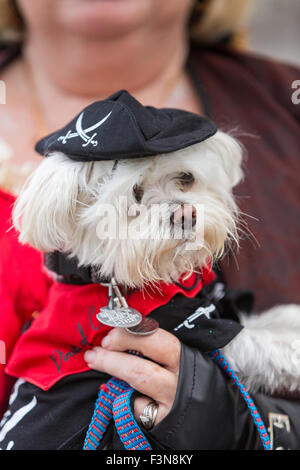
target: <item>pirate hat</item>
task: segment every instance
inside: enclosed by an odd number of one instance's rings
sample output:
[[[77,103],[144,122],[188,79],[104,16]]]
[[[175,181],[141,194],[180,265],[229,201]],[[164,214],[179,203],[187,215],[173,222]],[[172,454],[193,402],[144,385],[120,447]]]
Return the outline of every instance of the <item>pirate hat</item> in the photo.
[[[206,118],[183,110],[163,108],[159,109],[141,104],[125,90],[116,93],[104,100],[93,103],[87,107],[66,126],[60,130],[49,135],[38,142],[36,146],[37,153],[46,156],[54,152],[64,152],[70,159],[78,161],[93,161],[127,159],[169,153],[189,146],[207,139],[216,133],[217,129],[215,125]]]

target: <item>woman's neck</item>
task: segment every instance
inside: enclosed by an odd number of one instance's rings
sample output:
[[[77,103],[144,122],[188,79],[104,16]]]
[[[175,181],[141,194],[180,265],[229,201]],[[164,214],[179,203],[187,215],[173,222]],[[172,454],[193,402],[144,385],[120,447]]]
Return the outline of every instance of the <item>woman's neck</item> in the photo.
[[[72,36],[67,38],[57,38],[56,42],[52,38],[35,36],[34,32],[28,37],[24,51],[24,59],[30,70],[31,80],[26,77],[29,93],[34,92],[36,100],[39,104],[45,127],[50,131],[54,130],[63,125],[75,115],[81,109],[93,101],[105,98],[119,89],[126,89],[145,105],[150,105],[158,107],[186,107],[193,111],[198,110],[184,105],[190,87],[185,70],[185,64],[188,52],[188,39],[184,28],[177,26],[172,33],[155,32],[147,37],[145,31],[137,32],[126,37],[116,38],[103,40],[79,39]]]
[[[174,28],[173,34],[161,32],[152,33],[152,37],[144,37],[148,33],[143,30],[124,37],[101,40],[92,40],[88,38],[79,38],[72,36],[58,38],[54,41],[46,36],[41,38],[33,33],[28,37],[27,44],[25,48],[25,58],[31,67],[37,88],[43,94],[42,86],[50,94],[60,95],[67,99],[86,100],[101,99],[120,89],[127,89],[143,101],[148,101],[155,105],[164,105],[159,101],[164,101],[171,90],[182,77],[188,49],[188,42],[183,29]]]

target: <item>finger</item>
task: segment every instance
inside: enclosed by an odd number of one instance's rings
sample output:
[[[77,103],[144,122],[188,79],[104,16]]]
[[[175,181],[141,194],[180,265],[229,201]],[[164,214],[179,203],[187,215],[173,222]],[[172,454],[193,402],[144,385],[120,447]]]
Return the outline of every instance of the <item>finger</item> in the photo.
[[[115,328],[110,331],[102,341],[102,347],[110,350],[119,351],[123,351],[134,350],[139,352],[146,357],[164,366],[169,370],[178,373],[180,361],[181,345],[180,341],[172,334],[162,329],[157,330],[154,334],[147,336],[140,336],[131,334],[122,328]]]
[[[99,347],[85,353],[85,358],[90,368],[115,376],[123,380],[143,395],[151,396],[156,402],[167,403],[174,400],[177,386],[178,376],[155,363],[149,361],[145,359],[122,352],[109,351]]]
[[[134,402],[134,415],[138,423],[141,424],[140,416],[142,415],[145,408],[149,403],[153,401],[151,398],[145,396],[141,396],[141,397],[136,398]],[[158,404],[157,416],[153,425],[154,426],[156,425],[166,417],[169,412],[171,408],[171,406],[166,406],[163,404]]]

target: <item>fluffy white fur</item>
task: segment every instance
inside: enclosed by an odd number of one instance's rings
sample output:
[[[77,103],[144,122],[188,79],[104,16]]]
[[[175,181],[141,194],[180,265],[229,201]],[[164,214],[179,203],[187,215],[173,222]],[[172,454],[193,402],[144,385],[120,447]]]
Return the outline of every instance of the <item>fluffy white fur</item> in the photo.
[[[238,242],[237,229],[238,212],[231,189],[242,179],[242,151],[240,145],[229,135],[220,132],[206,141],[174,153],[150,158],[127,160],[120,160],[116,170],[112,172],[114,161],[85,163],[72,161],[63,154],[54,154],[45,159],[26,184],[15,206],[14,213],[14,224],[20,232],[20,240],[42,251],[63,251],[77,257],[82,265],[96,265],[103,276],[114,276],[121,285],[141,287],[159,281],[169,282],[177,279],[184,273],[190,273],[207,263],[208,258],[219,258],[224,252],[227,242]],[[251,390],[263,389],[271,393],[275,390],[300,390],[300,354],[296,355],[297,343],[300,339],[300,308],[295,306],[277,307],[262,315],[241,318],[246,328],[223,350],[233,367]],[[169,216],[182,204],[203,205],[205,212],[204,241],[198,242],[196,228],[192,226],[187,238],[179,240],[166,237]],[[101,219],[99,213],[104,204],[108,204],[116,210],[120,219],[128,224],[129,230],[143,220],[144,233],[141,239],[128,238],[100,239],[97,232]],[[151,225],[149,214],[154,204],[165,204],[165,218],[155,227]],[[187,187],[181,184],[179,176],[190,172],[196,180]],[[146,210],[133,216],[128,214],[128,207],[134,204],[146,206]],[[102,223],[114,225],[114,219],[109,212]],[[186,250],[187,243],[199,243],[198,249]],[[138,202],[135,197],[135,187],[143,188]],[[151,238],[154,229],[160,236],[155,239]],[[126,204],[120,204],[120,195],[126,200]]]
[[[291,304],[283,306],[276,306],[261,315],[241,316],[241,322],[245,326],[241,333],[222,350],[224,354],[247,388],[252,391],[262,390],[268,393],[282,393],[300,391],[300,306]]]
[[[120,160],[116,171],[112,172],[113,162],[94,162],[88,163],[74,162],[62,154],[55,154],[45,159],[31,178],[18,199],[14,212],[14,224],[20,232],[20,240],[42,251],[64,251],[76,256],[82,265],[97,265],[104,276],[114,276],[119,283],[139,287],[150,282],[176,280],[183,272],[190,272],[206,263],[208,256],[219,256],[223,253],[225,242],[230,239],[237,240],[236,221],[237,211],[231,188],[238,183],[242,176],[241,166],[242,152],[237,142],[226,134],[219,132],[216,136],[204,142],[171,154],[149,158],[128,160]],[[203,204],[205,209],[205,238],[203,246],[199,240],[199,250],[186,251],[186,244],[195,240],[196,232],[190,232],[191,239],[176,240],[163,237],[169,226],[167,217],[179,204]],[[127,222],[129,229],[141,222],[141,218],[149,218],[143,225],[144,231],[142,239],[99,239],[96,231],[100,221],[99,212],[103,204],[109,204],[118,211],[118,216]],[[150,211],[154,204],[166,204],[166,224],[161,223],[157,228],[161,236],[154,240],[150,238],[154,226],[150,224]],[[128,206],[135,204],[134,189],[136,185],[141,186],[144,192],[141,202],[148,211],[135,217],[127,217]],[[189,190],[180,187],[178,178],[181,173],[192,173],[196,181]],[[120,207],[120,195],[126,200],[127,206]],[[114,224],[113,213],[110,220],[108,215],[104,222]]]

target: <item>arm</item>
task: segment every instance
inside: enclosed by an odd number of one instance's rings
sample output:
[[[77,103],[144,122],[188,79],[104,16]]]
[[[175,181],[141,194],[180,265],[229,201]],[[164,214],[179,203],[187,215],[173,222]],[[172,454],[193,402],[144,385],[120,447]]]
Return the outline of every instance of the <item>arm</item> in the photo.
[[[134,409],[137,420],[150,397],[160,404],[156,424],[152,430],[145,433],[155,449],[214,450],[229,449],[258,450],[263,448],[254,423],[238,389],[227,378],[213,361],[194,348],[181,344],[173,335],[161,329],[154,335],[146,338],[136,337],[118,329],[114,329],[108,334],[106,342],[94,349],[94,355],[86,353],[87,362],[91,368],[116,376],[126,381],[144,396],[135,399]],[[253,398],[267,426],[269,413],[288,413],[291,431],[288,436],[288,442],[281,445],[295,450],[300,446],[300,415],[300,402],[287,401],[256,394]],[[125,351],[134,349],[156,362],[126,354]]]
[[[33,313],[41,310],[46,301],[51,282],[42,271],[42,259],[40,254],[28,246],[21,245],[17,240],[17,233],[13,230],[9,230],[11,226],[11,208],[14,201],[13,197],[0,191],[0,337],[1,345],[4,346],[4,357],[0,357],[0,419],[7,406],[9,394],[14,381],[12,378],[5,373],[5,365],[8,361],[11,353],[23,329],[27,322],[31,321]]]
[[[186,345],[182,346],[179,380],[175,400],[171,410],[166,418],[153,428],[149,435],[158,442],[163,443],[164,447],[170,449],[201,450],[262,449],[256,429],[248,411],[236,387],[230,383],[219,367],[208,357],[204,355],[197,350]]]

